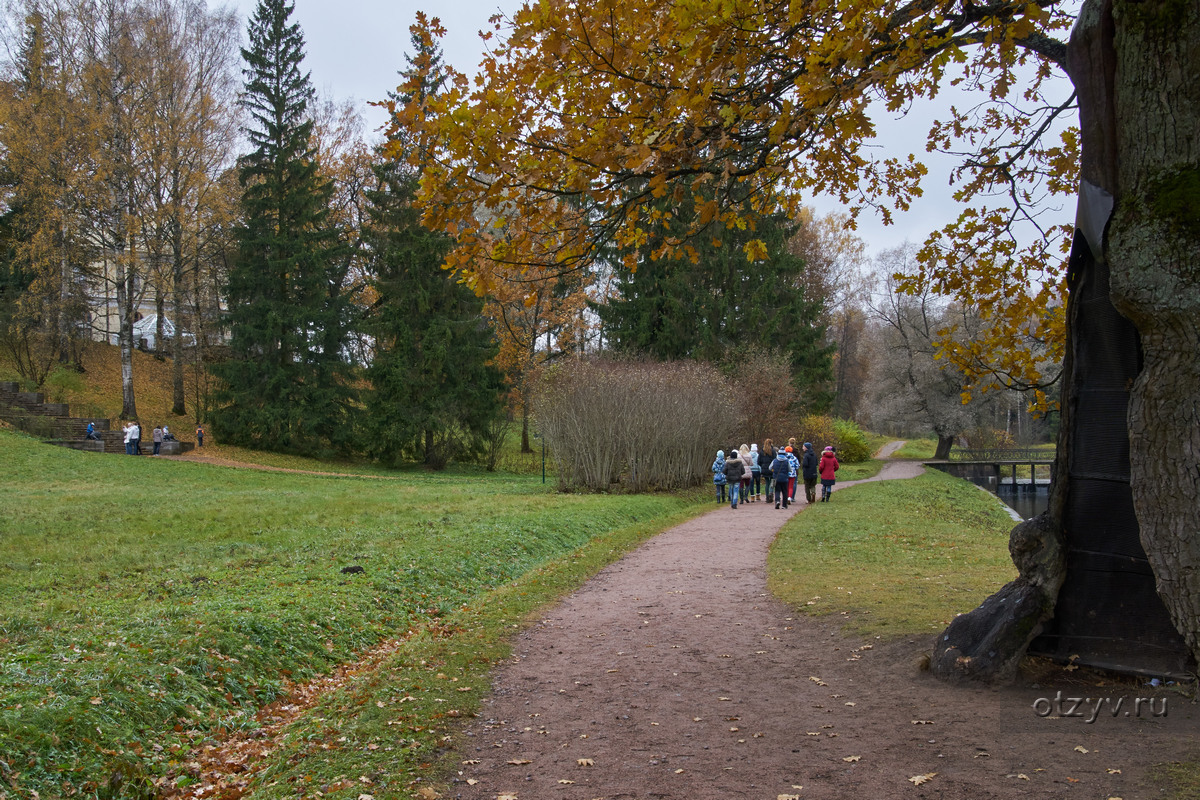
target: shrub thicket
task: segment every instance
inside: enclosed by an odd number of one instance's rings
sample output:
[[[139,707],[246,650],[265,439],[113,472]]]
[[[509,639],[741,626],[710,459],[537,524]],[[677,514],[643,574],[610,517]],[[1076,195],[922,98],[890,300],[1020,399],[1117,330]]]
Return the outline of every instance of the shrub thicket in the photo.
[[[588,357],[556,366],[547,372],[532,396],[538,426],[556,462],[560,487],[603,491],[618,487],[632,491],[681,488],[698,484],[707,476],[714,442],[730,442],[738,421],[734,390],[718,371],[709,365],[688,361],[664,363]]]
[[[825,445],[834,445],[840,462],[853,463],[869,460],[872,454],[866,435],[856,423],[848,420],[838,419],[825,415],[808,415],[801,419],[797,440],[811,442],[818,453]]]

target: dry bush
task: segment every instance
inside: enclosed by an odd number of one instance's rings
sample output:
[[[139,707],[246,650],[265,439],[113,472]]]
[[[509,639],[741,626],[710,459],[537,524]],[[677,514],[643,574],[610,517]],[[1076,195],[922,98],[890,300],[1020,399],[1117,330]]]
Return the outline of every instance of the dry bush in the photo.
[[[538,426],[556,462],[561,487],[605,491],[618,486],[629,491],[667,490],[696,485],[708,476],[714,442],[728,441],[739,419],[733,389],[714,367],[694,362],[663,363],[603,358],[583,358],[549,369],[534,392],[533,406]]]
[[[788,356],[778,351],[766,352],[752,351],[737,357],[733,373],[738,407],[744,422],[739,429],[740,441],[761,443],[765,438],[774,436],[792,427],[795,419],[793,409],[800,405],[801,397],[793,385]]]

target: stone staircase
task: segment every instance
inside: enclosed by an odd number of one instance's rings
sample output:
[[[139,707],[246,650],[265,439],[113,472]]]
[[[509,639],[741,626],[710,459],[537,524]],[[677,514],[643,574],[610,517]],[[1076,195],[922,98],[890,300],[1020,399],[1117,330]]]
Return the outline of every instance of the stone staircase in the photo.
[[[114,430],[107,418],[79,418],[70,416],[68,404],[46,402],[42,393],[20,391],[19,383],[0,381],[0,418],[19,429],[51,444],[92,452],[125,454],[123,430]],[[177,455],[195,448],[192,442],[164,442],[160,452],[165,455]],[[152,429],[146,428],[143,432],[142,454],[153,453]],[[99,440],[87,440],[86,435],[88,423],[94,424]]]

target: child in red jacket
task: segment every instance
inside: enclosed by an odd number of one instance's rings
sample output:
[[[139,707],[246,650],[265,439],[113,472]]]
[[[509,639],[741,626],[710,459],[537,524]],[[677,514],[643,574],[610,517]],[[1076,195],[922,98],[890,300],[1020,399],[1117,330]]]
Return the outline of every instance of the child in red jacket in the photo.
[[[818,466],[818,471],[821,478],[822,488],[822,501],[829,501],[835,481],[835,473],[839,466],[839,463],[831,446],[827,446],[822,453]]]

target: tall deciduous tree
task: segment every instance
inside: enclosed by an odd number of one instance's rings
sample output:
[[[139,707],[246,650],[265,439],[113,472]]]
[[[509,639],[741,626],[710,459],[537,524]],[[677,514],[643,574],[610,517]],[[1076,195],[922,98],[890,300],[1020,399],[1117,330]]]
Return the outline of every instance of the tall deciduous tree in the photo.
[[[483,301],[441,267],[454,242],[444,234],[425,229],[413,202],[420,170],[387,157],[374,168],[379,187],[368,193],[370,222],[365,232],[376,299],[368,328],[375,341],[375,352],[366,373],[372,387],[367,396],[366,451],[391,465],[414,458],[431,467],[442,468],[452,457],[478,446],[489,423],[501,412],[502,376],[492,363],[497,353],[496,341],[482,314]],[[404,73],[412,90],[401,100],[419,102],[437,95],[444,77],[439,48],[415,33],[408,68]]]
[[[86,316],[81,281],[95,253],[83,234],[81,211],[93,195],[96,138],[93,107],[82,100],[77,55],[79,27],[67,16],[34,8],[23,18],[22,35],[9,79],[3,84],[4,97],[0,107],[0,143],[3,149],[4,197],[7,243],[1,341],[24,378],[39,386],[56,363],[73,360],[74,342],[85,330]]]
[[[406,111],[445,150],[423,184],[429,225],[453,227],[463,245],[454,263],[496,269],[568,267],[593,257],[600,241],[635,246],[666,223],[651,207],[662,196],[682,199],[735,178],[753,187],[784,186],[798,193],[817,190],[882,208],[907,206],[925,171],[914,159],[877,160],[863,146],[875,132],[869,99],[881,96],[893,111],[962,77],[984,91],[978,118],[954,117],[932,131],[935,148],[971,147],[961,196],[978,199],[998,190],[1009,207],[975,207],[925,253],[935,290],[992,301],[994,341],[968,355],[992,374],[1010,375],[1015,385],[1038,384],[1030,354],[1013,345],[1032,327],[1032,340],[1061,347],[1063,321],[1085,319],[1095,306],[1054,313],[1065,283],[1063,269],[1045,269],[1068,233],[1065,219],[1049,220],[1034,247],[1020,254],[1007,232],[1021,216],[1037,225],[1030,201],[1074,189],[1081,136],[1070,128],[1056,139],[1046,134],[1073,112],[1074,100],[1045,96],[1046,80],[1066,69],[1068,49],[1060,34],[1073,22],[1072,6],[1054,0],[888,4],[827,2],[735,4],[546,0],[523,8],[474,91],[464,78],[440,106]],[[1105,213],[1085,213],[1091,250],[1111,269],[1113,303],[1137,329],[1131,352],[1140,352],[1126,418],[1114,416],[1104,432],[1082,430],[1060,441],[1060,463],[1069,470],[1088,435],[1129,434],[1131,501],[1162,595],[1194,654],[1200,655],[1200,549],[1195,460],[1200,430],[1195,418],[1200,381],[1197,365],[1200,240],[1194,225],[1200,157],[1194,117],[1200,4],[1089,0],[1083,6],[1094,46],[1078,47],[1070,72],[1084,104],[1082,139],[1098,164],[1087,197],[1111,197],[1117,210],[1107,231]],[[479,208],[508,208],[537,223],[522,240],[495,251],[475,215]],[[1053,613],[1061,576],[1042,582],[1038,613]],[[744,219],[740,206],[717,196],[713,213],[734,226]],[[1049,528],[1062,528],[1065,501],[1052,502]],[[1028,638],[1003,642],[1019,653]]]
[[[249,47],[244,49],[246,85],[242,103],[251,120],[246,132],[253,151],[240,159],[243,223],[237,231],[239,250],[228,284],[231,357],[217,368],[226,385],[219,395],[213,430],[223,441],[255,447],[300,452],[316,452],[347,447],[351,433],[347,418],[352,391],[343,351],[348,329],[348,304],[331,271],[337,237],[327,221],[331,184],[319,175],[309,105],[314,95],[308,74],[301,71],[305,43],[298,24],[290,21],[293,6],[281,0],[261,0],[249,24]]]
[[[978,326],[971,313],[953,309],[928,292],[916,296],[899,292],[893,275],[909,269],[917,251],[916,245],[907,244],[883,251],[875,258],[880,272],[886,274],[884,291],[871,304],[872,319],[876,324],[879,353],[874,361],[871,381],[872,419],[882,424],[880,429],[892,429],[901,421],[918,421],[925,430],[932,430],[938,439],[934,458],[946,459],[956,437],[977,426],[979,399],[972,404],[964,403],[962,395],[970,380],[953,365],[939,360],[938,340],[940,331],[958,322],[960,331],[967,338],[977,334]]]
[[[224,204],[220,174],[231,165],[236,121],[235,73],[237,20],[229,11],[210,11],[203,0],[156,0],[147,6],[146,43],[150,65],[140,78],[144,91],[154,98],[145,130],[147,156],[143,162],[144,181],[147,185],[147,243],[159,306],[156,350],[164,347],[164,300],[169,297],[174,329],[169,338],[173,358],[172,381],[173,414],[185,414],[184,373],[184,321],[191,318],[188,288],[193,285],[205,241],[212,233],[202,227],[208,207]]]

